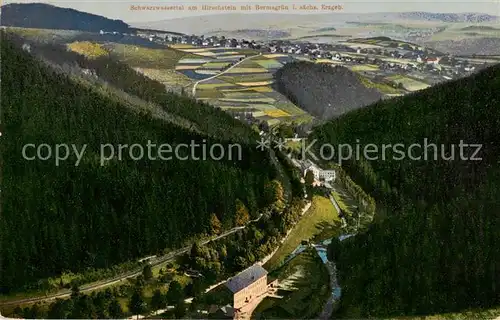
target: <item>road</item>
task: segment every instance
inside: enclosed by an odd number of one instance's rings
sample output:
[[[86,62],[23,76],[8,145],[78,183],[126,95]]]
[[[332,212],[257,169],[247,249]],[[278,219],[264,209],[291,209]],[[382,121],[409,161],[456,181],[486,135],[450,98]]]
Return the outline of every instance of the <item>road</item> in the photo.
[[[285,237],[281,241],[279,246],[270,254],[257,263],[264,265],[277,251],[288,237],[294,228],[292,227],[287,233]],[[165,312],[174,308],[174,306],[167,306],[167,308],[162,309],[150,312],[150,314],[156,315],[161,314]],[[205,294],[209,292],[220,285],[226,282],[229,278],[212,285],[204,291]],[[126,319],[134,320],[135,319],[141,319],[147,317],[143,315],[133,315]],[[312,203],[308,202],[304,207],[301,213],[302,217],[306,211],[310,208]],[[187,303],[191,303],[193,299],[192,297],[183,300]],[[262,217],[262,213],[259,217],[249,222],[256,222]]]
[[[104,288],[118,283],[130,278],[132,278],[142,274],[142,268],[137,269],[129,272],[107,280],[95,283],[84,285],[80,287],[80,292],[84,293]],[[71,290],[66,290],[58,293],[45,296],[15,300],[4,301],[0,302],[0,306],[41,302],[50,301],[59,298],[68,298],[71,294]],[[191,249],[191,246],[187,246],[171,252],[161,257],[153,258],[150,262],[151,266],[154,267],[166,262],[170,261],[179,256],[187,252]],[[262,214],[254,220],[250,220],[246,225],[233,228],[215,237],[210,238],[201,242],[202,245],[209,243],[210,241],[214,241],[228,236],[238,231],[243,229],[251,223],[259,221],[263,216]]]
[[[211,80],[216,78],[226,73],[232,69],[245,61],[261,55],[262,54],[258,54],[258,55],[249,56],[239,61],[227,69],[211,77],[204,79],[196,81],[193,86],[192,91],[192,96],[195,97],[196,93],[196,89],[198,84],[202,82]]]

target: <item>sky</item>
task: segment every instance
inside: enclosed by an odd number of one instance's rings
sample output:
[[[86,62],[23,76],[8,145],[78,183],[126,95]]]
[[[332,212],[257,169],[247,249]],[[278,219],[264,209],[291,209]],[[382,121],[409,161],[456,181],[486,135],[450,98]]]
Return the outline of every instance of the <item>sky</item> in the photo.
[[[325,1],[311,0],[294,1],[290,0],[266,1],[233,0],[225,1],[197,0],[180,0],[161,1],[135,0],[130,1],[108,0],[95,1],[83,0],[76,1],[58,0],[52,1],[28,0],[3,1],[3,3],[27,3],[36,2],[49,3],[61,7],[66,7],[107,17],[113,19],[120,19],[128,23],[146,22],[178,18],[189,16],[229,12],[235,11],[217,11],[193,12],[188,10],[188,6],[205,4],[214,5],[234,5],[239,6],[248,4],[252,5],[293,5],[314,4],[341,5],[344,9],[335,12],[354,13],[419,11],[449,13],[472,12],[483,13],[500,16],[500,0],[400,0],[396,1],[364,0],[335,1],[329,0]],[[163,6],[184,5],[184,10],[145,10],[139,11],[131,10],[131,6],[142,6]]]

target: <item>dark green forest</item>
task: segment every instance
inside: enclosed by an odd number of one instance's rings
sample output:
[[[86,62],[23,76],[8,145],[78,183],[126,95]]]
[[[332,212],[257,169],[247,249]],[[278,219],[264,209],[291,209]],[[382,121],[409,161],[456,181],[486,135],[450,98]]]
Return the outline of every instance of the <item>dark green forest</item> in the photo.
[[[342,162],[343,169],[377,201],[376,221],[367,232],[331,246],[329,254],[336,261],[343,295],[337,317],[361,317],[429,314],[475,308],[484,308],[500,304],[500,67],[496,65],[470,77],[438,85],[429,89],[403,97],[381,102],[345,115],[316,129],[313,135],[323,142],[357,144],[357,138],[362,145],[373,143],[381,149],[384,144],[403,143],[407,148],[414,143],[424,145],[424,139],[428,139],[428,149],[414,148],[413,157],[423,156],[421,160],[414,160],[389,150],[385,159],[369,160]],[[482,144],[482,150],[474,156],[483,160],[462,160],[458,147],[461,140],[466,144]],[[452,144],[456,145],[454,158],[446,161],[441,155],[441,144],[445,146],[444,157],[452,156]],[[462,157],[470,159],[477,148],[465,148]],[[434,158],[435,148],[430,143],[437,144],[438,158]]]
[[[98,32],[101,30],[122,32],[124,33],[133,31],[128,24],[120,20],[113,20],[97,15],[84,12],[69,8],[63,8],[43,3],[12,3],[2,6],[2,18],[1,25],[6,26],[47,29],[77,30],[91,32]]]
[[[333,68],[329,64],[300,61],[298,62],[288,63],[277,71],[274,76],[276,80],[275,89],[284,95],[299,107],[321,120],[325,120],[333,118],[375,102],[381,99],[382,95],[375,89],[364,86],[356,73],[342,66],[336,66]]]
[[[174,248],[196,235],[211,233],[210,221],[214,213],[225,229],[235,225],[236,203],[243,203],[252,218],[258,209],[270,204],[264,193],[264,186],[276,177],[276,171],[267,154],[259,151],[251,144],[242,144],[242,160],[209,160],[134,161],[127,157],[120,161],[115,159],[101,166],[99,159],[100,144],[140,144],[145,147],[149,141],[174,145],[195,141],[200,144],[205,140],[208,146],[219,143],[227,146],[227,141],[216,140],[210,135],[204,136],[126,108],[117,100],[97,93],[93,88],[73,82],[67,76],[55,72],[18,48],[6,35],[2,34],[1,47],[2,65],[1,76],[3,140],[1,146],[2,192],[2,214],[0,218],[1,293],[38,287],[37,280],[67,271],[77,272],[90,268],[106,268],[118,263],[156,253],[166,248]],[[75,166],[75,157],[56,166],[53,159],[29,161],[22,159],[22,148],[26,143],[55,145],[63,143],[76,145],[80,149],[85,143],[87,147],[80,165]],[[186,98],[177,98],[173,95],[165,95],[162,105],[190,115],[192,119],[202,122],[206,108]],[[234,124],[226,114],[211,111],[205,117],[212,123],[220,116],[217,130],[231,132]],[[150,91],[150,99],[160,99],[161,93]],[[137,85],[134,89],[139,90],[145,87]],[[237,125],[247,131],[243,124]],[[143,92],[143,99],[149,93]]]
[[[275,180],[267,184],[270,205],[262,210],[263,216],[259,221],[251,222],[247,228],[239,230],[229,236],[204,245],[194,242],[190,251],[178,258],[179,268],[173,272],[169,265],[161,269],[157,277],[153,276],[151,266],[146,264],[141,275],[118,286],[89,294],[80,293],[79,287],[73,286],[71,298],[66,300],[58,299],[54,302],[43,304],[38,303],[26,308],[16,307],[9,316],[14,317],[64,319],[114,319],[127,317],[137,314],[144,314],[173,305],[172,314],[162,316],[166,318],[180,318],[203,319],[207,316],[198,312],[197,308],[208,309],[210,305],[227,303],[232,297],[228,293],[222,296],[212,293],[203,293],[209,286],[221,281],[262,259],[276,248],[288,229],[299,220],[304,204],[302,192],[295,194],[292,200],[287,202],[288,206],[283,209],[284,193],[280,183]],[[194,269],[202,273],[203,277],[195,277],[188,284],[182,285],[173,278],[175,274],[184,274],[185,271]],[[168,287],[168,292],[156,290],[151,298],[146,298],[144,294],[147,286]],[[123,311],[117,299],[127,299],[128,312]],[[194,297],[187,311],[183,301],[187,297]],[[212,232],[216,234],[220,232],[217,223],[211,223]]]

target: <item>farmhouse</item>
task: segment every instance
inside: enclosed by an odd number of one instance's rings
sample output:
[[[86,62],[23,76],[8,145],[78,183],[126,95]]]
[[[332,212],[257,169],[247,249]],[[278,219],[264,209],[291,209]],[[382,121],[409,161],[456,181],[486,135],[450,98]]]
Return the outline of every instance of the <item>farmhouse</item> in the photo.
[[[259,297],[267,293],[267,271],[260,265],[256,264],[246,269],[234,277],[227,281],[226,285],[233,294],[233,308],[238,309],[251,302],[258,297]]]
[[[244,270],[226,282],[226,286],[231,292],[233,296],[233,308],[235,311],[235,317],[245,313],[249,313],[269,294],[273,294],[277,286],[277,280],[274,281],[268,284],[267,271],[259,264],[255,264]]]

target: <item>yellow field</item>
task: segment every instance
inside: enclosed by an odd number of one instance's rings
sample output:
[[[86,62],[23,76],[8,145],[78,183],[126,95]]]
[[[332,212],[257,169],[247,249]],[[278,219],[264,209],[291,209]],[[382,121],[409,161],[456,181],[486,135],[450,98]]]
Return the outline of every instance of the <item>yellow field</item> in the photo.
[[[291,115],[287,113],[282,110],[278,109],[273,109],[275,110],[266,110],[264,111],[266,115],[271,117],[276,118],[289,116]]]
[[[227,71],[228,74],[235,73],[267,73],[268,71],[267,69],[263,68],[254,68],[248,67],[250,68],[242,67],[236,67]]]
[[[212,50],[221,49],[220,47],[202,47],[202,48],[194,46],[189,46],[191,47],[181,48],[183,49],[187,49],[182,51],[191,52],[199,52],[208,51]]]
[[[254,88],[228,88],[226,89],[222,89],[219,91],[226,92],[242,92],[253,91]]]
[[[189,48],[187,49],[180,50],[184,52],[195,53],[210,51],[206,49],[208,48]]]
[[[192,48],[195,46],[188,44],[174,44],[172,45],[169,46],[176,49],[183,49]]]
[[[233,85],[229,83],[200,83],[198,86],[199,89],[213,89],[221,87],[229,86]],[[238,89],[221,89],[220,91],[224,92],[231,91],[241,91]]]
[[[254,87],[251,89],[257,92],[266,93],[275,91],[270,87],[268,86],[257,86],[259,87]]]
[[[379,70],[379,67],[375,65],[354,65],[356,66],[352,66],[351,70],[354,71],[374,71]]]
[[[108,55],[109,53],[99,44],[86,41],[82,41],[84,42],[74,42],[67,45],[70,50],[90,58],[96,58],[102,56]]]
[[[333,64],[343,65],[344,63],[340,61],[338,61],[327,59],[318,59],[317,58],[316,63],[320,63]]]
[[[266,93],[275,91],[270,87],[268,86],[258,86],[256,87],[248,87],[238,88],[222,89],[219,91],[228,92],[242,92],[253,91],[261,93]],[[220,86],[231,85],[229,84],[223,84]]]
[[[177,65],[175,68],[175,70],[194,70],[202,66],[200,65]]]
[[[273,83],[273,81],[260,81],[258,82],[243,82],[237,83],[237,85],[246,86],[253,86],[257,87],[261,86],[265,86]]]
[[[223,52],[219,52],[215,54],[219,56],[224,55],[237,55],[241,53],[234,51],[225,51]]]
[[[274,58],[283,57],[287,57],[287,55],[283,54],[267,54],[262,56],[266,58],[272,58],[270,59]]]
[[[203,51],[199,52],[196,52],[197,55],[210,57],[212,56],[216,56],[216,53],[209,51]]]

